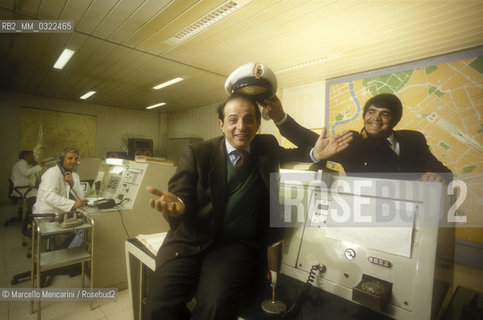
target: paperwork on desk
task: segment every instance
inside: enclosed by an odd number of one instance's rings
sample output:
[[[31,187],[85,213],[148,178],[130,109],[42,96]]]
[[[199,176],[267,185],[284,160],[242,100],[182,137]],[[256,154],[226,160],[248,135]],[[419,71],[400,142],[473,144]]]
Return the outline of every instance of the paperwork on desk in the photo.
[[[166,236],[167,232],[161,232],[163,233],[150,234],[146,235],[142,234],[137,235],[135,239],[139,240],[155,257],[157,253]]]

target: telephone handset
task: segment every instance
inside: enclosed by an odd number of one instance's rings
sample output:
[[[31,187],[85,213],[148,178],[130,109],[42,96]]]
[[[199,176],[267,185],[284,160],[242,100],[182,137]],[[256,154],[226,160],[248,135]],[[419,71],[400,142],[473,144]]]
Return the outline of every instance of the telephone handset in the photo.
[[[65,176],[66,172],[71,172],[70,170],[66,170],[63,166],[63,158],[59,158],[57,161],[57,165],[61,171],[64,176]]]
[[[56,215],[55,221],[57,225],[63,228],[68,228],[77,226],[82,224],[84,221],[83,213],[80,211],[74,209],[68,212],[64,212]],[[60,157],[57,161],[57,165],[61,171],[64,178],[67,172],[71,173],[71,170],[66,170],[63,166],[63,158]],[[70,183],[68,183],[70,187],[69,193],[77,200],[80,198],[77,196]]]
[[[65,177],[67,173],[72,173],[72,171],[68,170],[65,169],[63,165],[63,158],[59,158],[57,161],[57,165],[61,171],[62,175]],[[73,186],[70,181],[66,181],[70,185],[71,189]]]
[[[64,177],[65,177],[67,173],[72,173],[72,171],[68,170],[66,170],[63,166],[63,158],[59,158],[57,161],[57,165],[61,171]],[[70,187],[69,193],[76,199],[74,200],[79,200],[79,198],[73,189],[73,185],[69,182],[68,183]]]

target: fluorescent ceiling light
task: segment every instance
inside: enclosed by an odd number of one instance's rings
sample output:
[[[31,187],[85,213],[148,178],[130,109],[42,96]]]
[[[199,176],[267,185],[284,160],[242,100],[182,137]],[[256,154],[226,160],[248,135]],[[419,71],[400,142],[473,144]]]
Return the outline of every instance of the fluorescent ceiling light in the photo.
[[[53,67],[57,69],[62,69],[70,59],[73,55],[75,51],[73,50],[68,49],[64,49],[64,50],[56,62]]]
[[[185,28],[166,40],[167,44],[176,45],[189,39],[194,36],[223,19],[232,14],[252,1],[253,0],[236,0],[232,1],[227,1],[223,3],[219,6],[198,19]]]
[[[174,84],[183,80],[185,79],[178,77],[177,78],[170,80],[166,82],[165,82],[153,87],[153,89],[155,89],[157,90],[170,85]]]
[[[90,91],[88,92],[82,96],[81,95],[80,99],[84,99],[84,100],[88,98],[96,93],[96,91]]]
[[[324,63],[328,61],[340,58],[343,54],[335,54],[327,56],[326,56],[311,60],[302,62],[294,65],[283,67],[274,71],[276,74],[284,72],[302,68],[310,66],[321,63]]]
[[[167,104],[163,102],[164,103],[160,103],[156,104],[146,107],[146,109],[151,109],[156,108]]]

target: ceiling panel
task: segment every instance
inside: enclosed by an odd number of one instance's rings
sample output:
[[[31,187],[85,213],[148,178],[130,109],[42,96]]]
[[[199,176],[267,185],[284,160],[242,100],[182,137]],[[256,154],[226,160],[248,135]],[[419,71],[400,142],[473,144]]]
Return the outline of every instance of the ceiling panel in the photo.
[[[144,63],[149,63],[155,57],[148,56],[143,54],[136,51],[125,49],[125,53],[116,63],[108,65],[109,70],[103,71],[103,75],[104,81],[93,89],[101,93],[101,92],[108,91],[114,89],[116,83],[121,82],[125,82],[131,84],[136,82],[133,79],[128,77],[129,74],[135,74],[135,71]],[[116,94],[115,90],[113,90],[113,94]]]
[[[144,110],[146,106],[161,102],[167,103],[159,112],[171,112],[216,103],[226,98],[223,86],[226,78],[235,68],[249,61],[261,61],[276,71],[280,89],[394,65],[466,49],[483,46],[483,1],[463,0],[420,1],[304,0],[28,0],[0,0],[0,19],[59,19],[74,20],[76,32],[59,34],[0,33],[0,89],[17,92],[79,101],[79,96],[90,90],[98,91],[87,102]],[[213,9],[230,1],[243,1],[244,7],[207,28],[187,41],[175,44],[168,39]],[[51,67],[64,48],[76,50],[75,54],[63,70],[55,70]],[[155,91],[152,86],[179,76],[186,79],[170,87]]]
[[[89,91],[96,87],[101,82],[103,77],[99,70],[105,70],[106,67],[109,66],[116,61],[120,54],[125,53],[127,49],[123,48],[111,43],[105,41],[94,51],[90,52],[90,56],[82,66],[78,66],[80,69],[79,74],[83,76],[81,80],[76,82],[68,89],[70,93],[77,95],[81,90]]]
[[[95,0],[68,0],[67,3],[58,19],[63,20],[72,20],[76,23],[79,22],[86,13],[89,8],[94,1]]]
[[[65,7],[68,0],[53,0],[45,1],[45,0],[41,2],[38,13],[38,18],[41,19],[53,20],[58,19],[62,12]]]
[[[217,63],[224,63],[223,60],[212,61],[213,54],[235,58],[240,55],[248,55],[261,51],[260,46],[266,45],[259,39],[268,39],[267,35],[270,31],[279,29],[282,25],[271,22],[281,14],[290,10],[298,6],[303,6],[304,2],[287,1],[275,6],[276,1],[259,1],[257,2],[252,2],[235,14],[219,22],[216,26],[207,29],[191,40],[177,46],[162,52],[163,56],[184,60],[196,59],[190,63],[197,65],[204,65],[204,68],[217,68]],[[200,61],[202,58],[209,61],[204,63]],[[238,53],[233,57],[232,52]],[[226,72],[223,69],[218,72]]]
[[[29,83],[27,89],[28,92],[43,93],[38,91],[39,87],[45,79],[45,75],[46,75],[52,70],[52,66],[56,63],[56,58],[63,49],[70,36],[68,33],[64,33],[55,37],[50,37],[46,42],[46,44],[42,51],[37,51],[37,61],[30,67],[34,69],[28,71],[32,74],[29,78]]]
[[[63,70],[52,69],[50,73],[55,75],[53,78],[55,79],[44,94],[48,96],[64,97],[68,91],[64,89],[70,85],[68,84],[75,83],[81,76],[82,67],[86,61],[87,62],[91,54],[101,45],[103,41],[95,38],[89,37],[85,35],[77,33],[73,33],[66,47],[76,49],[76,54],[74,54],[70,62],[65,66]],[[58,57],[62,52],[59,51],[56,56]]]
[[[14,72],[13,76],[14,78],[12,82],[14,87],[14,91],[24,90],[28,93],[27,87],[30,82],[31,77],[34,75],[34,69],[38,66],[37,62],[38,58],[37,54],[42,53],[45,49],[47,45],[50,35],[48,34],[38,34],[38,35],[30,37],[28,45],[25,54],[18,67]]]
[[[15,0],[0,0],[0,7],[3,8],[10,10],[14,10],[15,4]]]
[[[40,85],[36,90],[35,94],[40,95],[52,95],[53,92],[48,93],[50,88],[58,88],[54,83],[64,74],[62,81],[66,81],[70,73],[62,73],[61,71],[52,68],[52,65],[47,67],[51,68],[43,74],[47,74]],[[63,47],[59,47],[55,48],[55,52],[50,57],[57,58],[65,47],[74,50],[75,50],[77,53],[87,40],[89,37],[79,33],[70,33],[67,41],[66,42]],[[79,58],[79,55],[74,55],[73,60]]]
[[[120,2],[119,0],[94,0],[80,20],[76,22],[75,29],[81,32],[85,33],[90,34],[94,33],[99,27],[108,17],[116,8]]]
[[[30,17],[37,17],[37,15],[41,2],[41,0],[16,0],[15,3],[15,11],[21,14],[23,14]]]
[[[139,7],[132,11],[128,18],[121,24],[114,34],[109,37],[109,41],[110,40],[117,43],[121,43],[131,47],[135,47],[131,44],[125,42],[127,41],[155,17],[159,12],[165,8],[168,3],[172,3],[175,1],[161,0],[146,0]],[[123,0],[128,1],[130,0]]]
[[[123,24],[125,20],[129,18],[131,14],[145,2],[144,0],[131,0],[129,1],[119,1],[117,5],[108,14],[98,27],[94,33],[95,36],[102,38],[108,38]]]
[[[144,25],[128,39],[124,43],[125,45],[138,48],[138,49],[150,52],[155,52],[155,50],[151,50],[149,46],[150,43],[162,43],[167,37],[165,36],[166,30],[166,26],[168,26],[175,21],[179,16],[199,2],[199,0],[187,0],[182,2],[179,1],[170,3],[156,14],[151,20]],[[144,44],[141,47],[140,44]]]

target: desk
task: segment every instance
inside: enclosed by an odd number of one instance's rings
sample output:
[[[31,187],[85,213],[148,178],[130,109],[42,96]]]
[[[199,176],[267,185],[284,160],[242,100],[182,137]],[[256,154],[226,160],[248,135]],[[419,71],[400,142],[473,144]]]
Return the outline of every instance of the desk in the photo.
[[[142,319],[144,300],[147,295],[149,278],[156,268],[155,256],[141,244],[136,238],[132,239],[125,240],[125,255],[126,261],[129,292],[132,303],[133,313],[133,319],[136,320]]]
[[[362,320],[368,319],[377,320],[390,320],[387,316],[376,312],[327,292],[324,292],[318,288],[312,287],[309,292],[307,302],[302,305],[299,312],[303,315],[303,319],[313,320],[320,319],[321,314],[327,315],[327,319]],[[129,291],[132,303],[134,320],[142,319],[144,300],[148,291],[148,285],[150,277],[156,268],[155,258],[154,255],[135,239],[130,239],[125,242],[126,263],[128,272],[128,279]],[[294,303],[304,284],[304,283],[288,276],[281,274],[278,282],[277,293],[278,298],[286,303],[288,307]],[[267,286],[263,292],[259,292],[255,298],[256,302],[244,307],[244,311],[239,319],[263,319],[269,320],[274,318],[263,314],[259,303],[271,296],[271,289]]]

